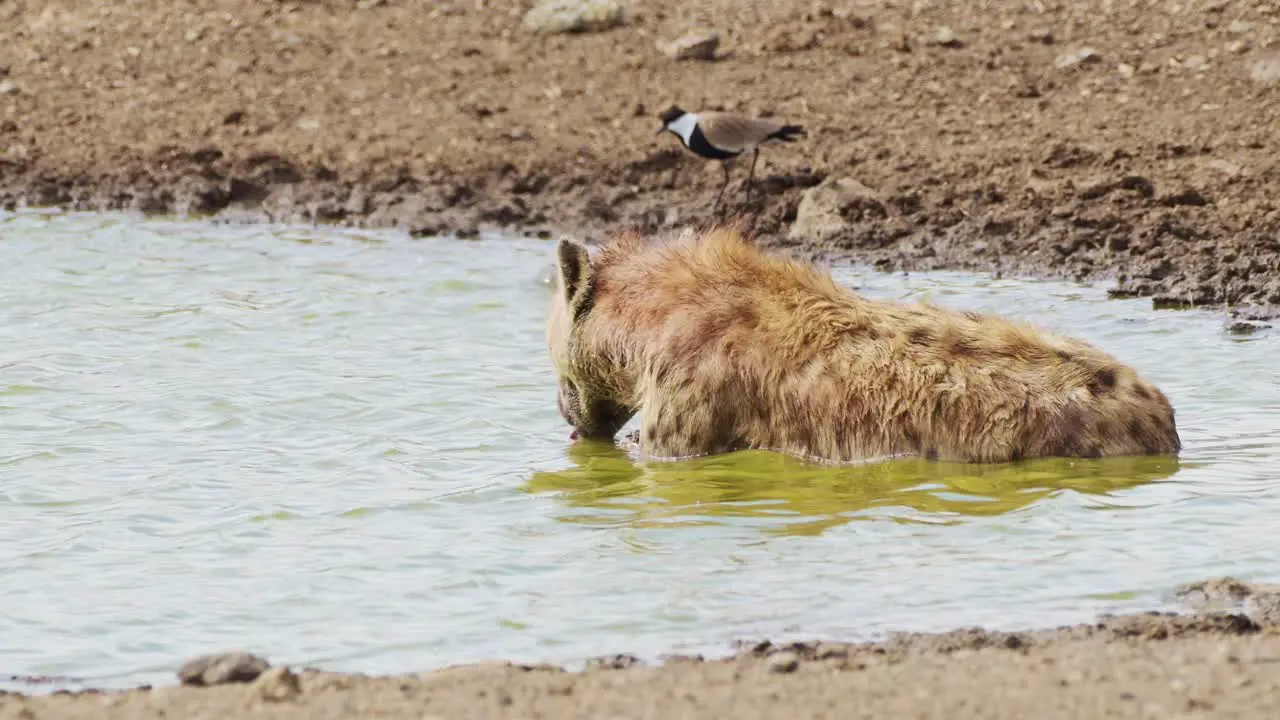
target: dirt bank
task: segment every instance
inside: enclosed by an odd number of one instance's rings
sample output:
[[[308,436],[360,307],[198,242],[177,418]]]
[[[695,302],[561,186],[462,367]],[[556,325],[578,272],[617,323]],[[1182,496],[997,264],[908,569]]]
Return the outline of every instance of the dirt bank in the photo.
[[[768,192],[756,228],[781,245],[841,253],[886,268],[976,268],[1084,279],[1115,276],[1122,291],[1152,297],[1160,304],[1280,305],[1280,7],[1273,2],[1213,0],[1087,4],[996,0],[981,4],[842,0],[772,3],[721,0],[636,2],[622,25],[603,32],[536,36],[520,24],[528,4],[459,0],[138,1],[125,4],[71,0],[10,0],[0,13],[0,203],[191,212],[406,227],[421,234],[499,225],[529,231],[561,228],[591,234],[628,225],[647,227],[706,220],[720,171],[674,151],[674,137],[655,137],[656,115],[669,104],[777,113],[810,129],[808,141],[766,153],[759,173]],[[836,230],[824,235],[790,227],[807,188],[845,177],[866,187],[833,208]],[[720,59],[675,61],[655,45],[706,26],[721,33]]]
[[[264,670],[262,662],[201,666],[193,674],[214,682],[234,667],[253,669],[236,683],[34,696],[0,695],[0,719],[231,717],[260,718],[683,718],[706,717],[763,718],[839,717],[968,719],[1033,718],[1275,718],[1280,710],[1280,591],[1219,579],[1179,589],[1183,598],[1201,607],[1199,615],[1144,614],[1103,618],[1096,624],[1015,633],[962,630],[940,634],[903,634],[878,643],[803,643],[779,647],[765,642],[746,647],[727,659],[674,658],[652,667],[625,656],[593,660],[582,672],[498,662],[394,676],[365,676],[281,667]]]

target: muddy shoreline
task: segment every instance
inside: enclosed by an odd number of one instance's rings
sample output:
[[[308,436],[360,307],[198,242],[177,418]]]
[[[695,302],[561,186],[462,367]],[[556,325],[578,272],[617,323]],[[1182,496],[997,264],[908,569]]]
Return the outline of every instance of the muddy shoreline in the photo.
[[[1210,308],[1233,318],[1267,320],[1280,316],[1280,214],[1266,215],[1252,232],[1245,218],[1236,226],[1220,226],[1194,190],[1160,198],[1145,177],[1128,175],[1081,190],[1086,199],[1066,197],[1067,204],[1005,212],[1018,220],[1001,219],[991,210],[975,214],[960,209],[939,228],[926,217],[895,216],[887,207],[918,204],[915,193],[872,202],[870,213],[854,206],[858,218],[826,237],[809,238],[795,220],[807,190],[847,176],[807,169],[794,173],[767,173],[756,179],[766,198],[732,209],[738,220],[749,223],[763,244],[808,257],[869,265],[881,271],[966,270],[1024,277],[1108,283],[1114,296],[1151,298],[1154,309]],[[566,233],[594,242],[622,230],[654,231],[677,226],[705,226],[720,218],[708,209],[717,187],[712,176],[647,189],[637,184],[698,162],[669,149],[623,166],[576,167],[566,178],[504,166],[465,173],[443,170],[431,175],[389,176],[369,181],[344,179],[325,167],[302,167],[269,152],[231,161],[217,148],[203,148],[138,162],[145,172],[92,176],[0,168],[0,209],[47,208],[87,211],[129,211],[233,223],[315,223],[358,228],[399,228],[414,236],[449,235],[471,238],[484,229],[545,237]],[[1137,228],[1109,209],[1094,219],[1069,208],[1073,198],[1080,206],[1112,191],[1131,196],[1116,203],[1147,207],[1130,211],[1152,227]],[[1031,234],[1010,234],[1021,224]],[[1190,225],[1175,218],[1198,215]],[[730,185],[730,192],[740,191],[740,178]]]
[[[272,666],[267,659],[247,654],[216,654],[193,660],[179,669],[173,685],[122,690],[57,690],[51,693],[0,693],[0,718],[146,718],[224,715],[258,718],[386,717],[390,718],[623,717],[901,717],[905,713],[921,718],[1274,717],[1280,705],[1280,593],[1275,586],[1249,585],[1227,577],[1180,586],[1174,596],[1192,611],[1178,614],[1157,612],[1102,616],[1095,623],[1009,633],[969,627],[941,633],[900,633],[879,642],[747,643],[723,658],[676,656],[649,665],[627,655],[594,658],[576,672],[552,665],[492,661],[388,676],[330,672],[314,668]]]

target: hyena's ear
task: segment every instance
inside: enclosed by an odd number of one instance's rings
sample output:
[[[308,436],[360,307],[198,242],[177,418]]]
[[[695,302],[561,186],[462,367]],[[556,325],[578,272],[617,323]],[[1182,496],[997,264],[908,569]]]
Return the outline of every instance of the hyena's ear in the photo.
[[[592,305],[594,287],[594,279],[588,251],[584,246],[563,238],[557,245],[558,270],[565,301],[570,309],[572,318],[576,319]]]

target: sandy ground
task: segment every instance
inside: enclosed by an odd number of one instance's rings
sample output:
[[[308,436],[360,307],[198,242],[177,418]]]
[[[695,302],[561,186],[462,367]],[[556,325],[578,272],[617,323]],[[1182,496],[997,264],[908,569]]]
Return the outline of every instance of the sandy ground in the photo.
[[[420,234],[495,226],[534,232],[566,229],[590,236],[627,226],[646,228],[707,221],[720,169],[674,150],[674,136],[655,137],[656,115],[670,104],[784,116],[810,130],[806,142],[765,152],[756,230],[776,244],[845,255],[888,269],[951,267],[1084,279],[1115,278],[1121,292],[1151,297],[1161,306],[1225,303],[1248,315],[1280,301],[1280,4],[1253,0],[950,3],[890,0],[635,2],[623,25],[603,32],[545,36],[525,31],[520,21],[530,3],[487,0],[134,0],[7,0],[0,13],[0,204],[125,208],[401,226]],[[854,179],[865,192],[840,203],[831,232],[792,227],[804,193],[819,182]],[[720,59],[675,61],[656,46],[701,27],[721,33]]]
[[[497,662],[447,668],[426,673],[376,677],[261,665],[237,682],[30,696],[0,694],[0,720],[95,718],[401,718],[419,720],[454,718],[927,718],[946,720],[1018,718],[1280,718],[1280,591],[1220,578],[1178,590],[1199,614],[1145,614],[1102,618],[1094,624],[1018,633],[961,630],[940,634],[903,634],[878,643],[850,644],[827,642],[775,646],[763,641],[723,659],[673,658],[651,667],[624,656],[594,659],[581,671]]]
[[[721,174],[655,134],[658,113],[670,104],[779,115],[810,130],[807,140],[762,155],[755,227],[766,241],[793,251],[849,257],[886,269],[966,268],[1080,279],[1115,278],[1120,292],[1152,298],[1158,306],[1212,305],[1262,317],[1280,305],[1280,4],[1243,0],[1072,2],[989,0],[981,3],[709,0],[636,2],[623,25],[604,32],[542,37],[520,27],[528,3],[491,0],[132,0],[0,0],[0,204],[212,214],[227,220],[307,220],[469,234],[483,227],[582,234],[707,222]],[[273,670],[255,683],[45,696],[0,695],[0,718],[326,717],[671,717],[870,717],[921,718],[1280,717],[1280,626],[1271,615],[1127,616],[1092,625],[1012,635],[974,631],[906,637],[882,644],[752,648],[724,661],[676,660],[655,668],[608,661],[581,673],[498,664],[384,678]],[[701,27],[717,30],[723,39],[716,61],[673,61],[655,45]],[[826,211],[815,224],[802,205],[807,195]],[[745,168],[738,168],[730,192],[738,197]]]

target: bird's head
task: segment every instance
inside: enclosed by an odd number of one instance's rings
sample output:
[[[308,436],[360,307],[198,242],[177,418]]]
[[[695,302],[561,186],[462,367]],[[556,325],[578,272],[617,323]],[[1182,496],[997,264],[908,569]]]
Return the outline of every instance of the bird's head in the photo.
[[[688,113],[678,106],[673,104],[659,115],[662,125],[658,130],[656,134],[660,134],[666,131],[674,131],[671,126],[675,122],[686,115]]]

